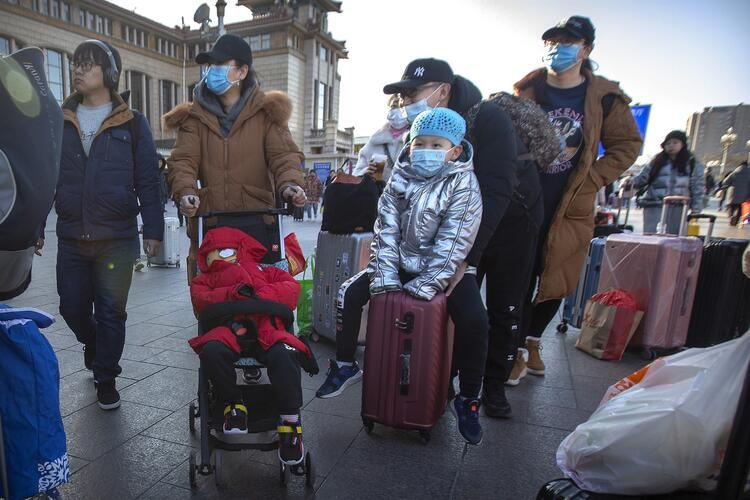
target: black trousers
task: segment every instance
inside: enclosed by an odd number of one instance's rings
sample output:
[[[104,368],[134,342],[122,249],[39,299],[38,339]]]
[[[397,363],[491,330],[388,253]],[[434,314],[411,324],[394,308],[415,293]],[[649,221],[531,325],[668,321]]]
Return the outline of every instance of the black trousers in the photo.
[[[529,285],[525,300],[525,311],[523,317],[522,327],[518,347],[525,347],[526,337],[540,338],[547,327],[557,313],[562,302],[562,299],[554,299],[539,303],[534,304],[534,298],[543,269],[542,255],[544,246],[549,228],[545,228],[538,238],[538,244],[535,253],[535,263],[532,274],[529,281]]]
[[[60,239],[58,243],[57,268],[57,289],[60,300],[60,313],[80,343],[87,344],[96,343],[96,353],[92,367],[95,380],[101,383],[114,380],[121,372],[119,364],[125,341],[126,305],[132,278],[133,262],[137,254],[138,238],[117,240],[83,241]]]
[[[482,256],[478,274],[479,283],[486,278],[486,296],[489,319],[489,338],[485,380],[495,382],[504,382],[508,379],[516,356],[528,288],[534,266],[539,227],[542,220],[542,204],[540,199],[530,207],[515,202],[511,204]]]
[[[481,387],[487,353],[488,318],[475,276],[467,274],[457,285],[447,300],[448,312],[455,325],[453,360],[453,370],[458,374],[461,394],[467,397],[477,397]],[[362,308],[370,301],[369,280],[368,274],[364,271],[346,281],[340,288],[337,304],[337,361],[354,362],[362,312]]]
[[[281,414],[291,415],[299,413],[302,403],[302,392],[300,374],[300,369],[297,350],[285,344],[277,343],[266,351],[258,348],[253,357],[266,366],[268,376],[272,386],[275,399]],[[242,403],[242,395],[241,390],[236,384],[236,373],[233,365],[241,357],[223,343],[217,341],[213,341],[205,344],[199,355],[202,368],[211,382],[219,399],[227,403]]]

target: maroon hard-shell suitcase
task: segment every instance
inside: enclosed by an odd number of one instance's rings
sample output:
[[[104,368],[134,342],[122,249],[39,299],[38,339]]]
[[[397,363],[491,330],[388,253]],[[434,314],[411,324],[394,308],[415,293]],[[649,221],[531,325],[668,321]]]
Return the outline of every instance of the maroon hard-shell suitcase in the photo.
[[[662,354],[685,345],[689,326],[704,243],[697,237],[627,234],[614,234],[607,238],[601,268],[598,291],[604,291],[615,288],[627,290],[635,295],[639,309],[646,312],[630,343],[631,346],[642,346],[650,357]],[[684,234],[684,222],[679,232]],[[669,197],[681,201],[683,197]]]
[[[375,422],[398,428],[419,430],[424,443],[429,440],[432,428],[445,409],[449,386],[453,341],[453,329],[448,327],[448,318],[445,295],[441,293],[428,302],[414,298],[403,292],[393,292],[373,296],[370,303],[366,344],[362,399],[362,417],[366,430],[370,433]]]

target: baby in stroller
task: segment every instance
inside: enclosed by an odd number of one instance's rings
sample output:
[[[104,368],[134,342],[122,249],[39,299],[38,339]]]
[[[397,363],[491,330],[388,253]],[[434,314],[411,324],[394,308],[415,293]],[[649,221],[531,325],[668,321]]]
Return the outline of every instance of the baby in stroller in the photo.
[[[300,464],[305,456],[299,410],[302,405],[300,366],[312,374],[316,366],[309,346],[289,332],[278,317],[265,313],[235,315],[224,324],[216,325],[188,342],[200,356],[201,366],[211,383],[215,395],[224,405],[223,433],[228,434],[240,434],[248,432],[248,402],[243,401],[242,391],[236,384],[235,363],[240,359],[240,355],[251,356],[266,367],[280,416],[278,427],[280,460],[287,465]],[[287,271],[271,266],[261,266],[260,261],[267,252],[266,248],[255,239],[239,229],[222,227],[208,231],[198,253],[199,275],[190,283],[191,297],[195,311],[200,315],[209,305],[234,301],[270,301],[282,304],[290,310],[296,308],[301,286]]]

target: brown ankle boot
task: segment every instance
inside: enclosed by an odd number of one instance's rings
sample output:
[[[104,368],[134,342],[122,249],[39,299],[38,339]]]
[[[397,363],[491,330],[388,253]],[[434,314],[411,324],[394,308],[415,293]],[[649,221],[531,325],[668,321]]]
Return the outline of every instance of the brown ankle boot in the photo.
[[[527,366],[526,362],[524,358],[524,353],[522,349],[519,349],[517,352],[515,361],[510,374],[508,380],[505,381],[505,384],[511,386],[515,386],[520,383],[520,379],[527,375]]]
[[[540,338],[527,337],[526,343],[526,347],[528,351],[528,360],[526,363],[527,370],[529,374],[541,376],[545,375],[545,365],[541,358],[540,353],[542,349]]]

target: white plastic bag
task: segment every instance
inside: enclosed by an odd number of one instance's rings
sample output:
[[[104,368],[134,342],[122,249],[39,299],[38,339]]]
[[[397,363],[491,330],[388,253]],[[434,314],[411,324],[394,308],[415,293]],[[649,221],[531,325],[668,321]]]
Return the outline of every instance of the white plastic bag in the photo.
[[[750,332],[742,337],[710,348],[689,350],[655,361],[638,383],[602,403],[589,419],[564,439],[557,451],[557,465],[582,488],[593,492],[632,495],[667,493],[697,485],[700,480],[715,474],[730,433],[750,355]]]

